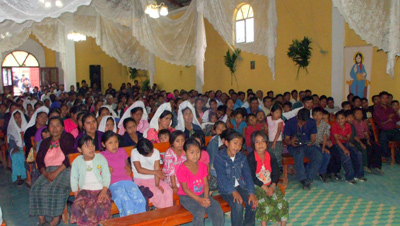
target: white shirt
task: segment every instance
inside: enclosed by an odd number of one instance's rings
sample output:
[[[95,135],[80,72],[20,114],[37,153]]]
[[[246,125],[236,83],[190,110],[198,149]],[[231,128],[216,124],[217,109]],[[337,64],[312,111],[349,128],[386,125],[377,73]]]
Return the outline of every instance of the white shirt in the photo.
[[[84,190],[99,190],[103,189],[103,185],[99,182],[94,173],[93,162],[93,160],[89,161],[85,161],[86,167],[86,172],[85,181],[81,189]]]
[[[154,170],[154,166],[155,162],[160,160],[160,154],[158,150],[154,148],[153,154],[149,157],[144,156],[140,154],[136,148],[134,148],[131,153],[131,160],[132,170],[134,177],[134,178],[143,179],[153,179],[155,175],[150,175],[142,174],[138,173],[134,164],[134,162],[140,162],[142,168],[150,170]]]
[[[249,107],[249,103],[247,101],[240,107],[245,108],[247,109]]]
[[[239,184],[237,180],[238,179],[235,179],[235,183],[234,187],[240,186],[239,185]],[[235,159],[235,155],[234,157],[230,157],[232,161],[233,163]]]
[[[335,105],[333,109],[328,107],[329,106],[325,107],[325,110],[329,112],[330,113],[335,113],[341,110],[339,107],[336,106]]]

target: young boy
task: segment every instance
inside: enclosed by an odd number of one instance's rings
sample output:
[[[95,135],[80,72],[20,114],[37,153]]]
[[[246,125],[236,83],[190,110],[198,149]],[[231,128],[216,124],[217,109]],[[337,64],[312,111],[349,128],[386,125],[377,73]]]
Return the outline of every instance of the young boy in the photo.
[[[382,164],[381,157],[379,151],[375,150],[374,149],[370,139],[368,126],[365,120],[363,120],[363,113],[362,109],[355,109],[354,112],[354,116],[355,120],[353,122],[354,128],[355,126],[356,134],[357,136],[365,147],[367,151],[367,168],[378,174],[383,174],[383,171],[381,170]]]
[[[344,112],[346,118],[346,122],[351,125],[351,135],[350,142],[352,146],[356,147],[358,151],[362,153],[362,161],[365,173],[366,172],[371,173],[371,171],[367,166],[367,147],[363,144],[358,136],[357,137],[356,129],[353,123],[354,121],[354,115],[352,110],[349,110]]]
[[[396,113],[400,115],[400,110],[399,112],[400,108],[399,101],[395,100],[394,99],[391,103],[391,105],[393,109]]]
[[[313,109],[312,114],[313,118],[316,122],[317,126],[317,130],[316,141],[314,144],[321,151],[322,157],[322,163],[320,168],[319,169],[318,174],[322,182],[327,182],[327,168],[331,157],[330,152],[328,148],[327,142],[328,138],[330,135],[330,128],[329,124],[324,121],[323,118],[323,108],[318,107]],[[339,162],[340,160],[340,155],[339,157]]]
[[[233,125],[233,129],[237,132],[241,133],[243,136],[245,133],[245,129],[247,126],[246,122],[245,121],[245,115],[241,109],[243,108],[239,108],[235,110],[234,111],[234,118],[231,119],[231,124]]]
[[[351,138],[351,128],[350,124],[346,123],[344,111],[340,111],[336,113],[336,123],[332,125],[331,132],[331,138],[333,145],[333,150],[339,152],[341,159],[341,163],[345,171],[345,176],[348,183],[352,185],[357,184],[356,178],[358,180],[361,182],[365,182],[366,178],[364,177],[364,173],[362,163],[362,156],[361,152],[358,152],[356,148],[351,146],[349,143]]]
[[[288,112],[292,110],[292,103],[290,102],[285,102],[283,105],[283,112]]]

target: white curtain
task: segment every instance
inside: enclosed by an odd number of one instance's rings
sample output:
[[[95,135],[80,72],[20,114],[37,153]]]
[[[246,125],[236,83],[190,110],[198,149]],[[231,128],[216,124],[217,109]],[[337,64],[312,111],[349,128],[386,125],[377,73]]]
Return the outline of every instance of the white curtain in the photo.
[[[17,13],[13,16],[3,15],[7,20],[0,23],[0,54],[14,49],[20,45],[33,33],[43,45],[60,53],[62,59],[65,52],[65,45],[67,33],[73,31],[95,38],[97,43],[105,53],[117,59],[119,63],[127,66],[150,71],[150,82],[153,83],[155,70],[155,56],[169,63],[180,65],[196,65],[196,80],[201,82],[195,87],[201,92],[201,87],[204,83],[204,61],[205,51],[207,46],[203,15],[207,18],[224,39],[232,46],[236,43],[232,40],[233,24],[233,15],[237,6],[241,2],[237,0],[193,0],[181,17],[174,19],[167,17],[161,17],[155,20],[143,13],[148,0],[123,1],[119,0],[94,0],[90,5],[78,7],[78,2],[82,5],[87,5],[91,1],[85,0],[71,0],[69,4],[64,1],[64,12],[61,16],[61,9],[56,9],[51,13],[46,11],[41,14],[42,18],[37,17],[33,18],[37,13],[38,8],[33,8],[31,18],[24,14],[19,17]],[[276,40],[276,31],[277,21],[275,0],[248,0],[254,9],[255,21],[255,41],[252,43],[235,45],[245,51],[268,57],[271,70],[275,75],[274,63]],[[11,2],[11,0],[0,0],[0,6]],[[24,11],[17,3],[15,12]]]
[[[7,20],[13,21],[17,23],[21,23],[27,21],[33,21],[37,22],[41,21],[45,18],[49,17],[51,18],[55,18],[59,17],[62,13],[69,12],[75,12],[79,6],[85,5],[89,5],[92,0],[62,0],[63,6],[59,7],[55,6],[55,1],[49,1],[53,3],[50,8],[44,7],[44,4],[37,0],[0,0],[0,22]]]
[[[400,5],[399,0],[362,0],[364,1],[356,0],[332,0],[333,5],[337,8],[351,29],[364,40],[368,43],[373,45],[387,52],[387,63],[386,72],[393,77],[394,75],[395,56],[400,54],[400,25],[399,21],[400,17]]]

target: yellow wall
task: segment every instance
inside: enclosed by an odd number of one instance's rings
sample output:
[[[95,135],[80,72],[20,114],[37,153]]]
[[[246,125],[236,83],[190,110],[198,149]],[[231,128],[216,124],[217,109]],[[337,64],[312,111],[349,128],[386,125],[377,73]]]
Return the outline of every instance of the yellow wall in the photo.
[[[400,70],[399,64],[396,64],[394,74],[394,78],[391,78],[390,75],[386,74],[386,70],[387,56],[382,50],[378,52],[376,47],[374,47],[373,50],[372,68],[371,77],[370,96],[377,94],[382,91],[386,91],[393,94],[394,98],[398,100],[400,96],[399,92],[400,82],[399,74]],[[354,31],[350,29],[346,23],[345,28],[345,46],[358,46],[369,45],[365,41],[360,38]]]
[[[239,88],[235,80],[231,83],[231,76],[228,68],[224,64],[224,56],[229,48],[209,22],[205,19],[205,24],[207,40],[207,46],[205,66],[205,84],[202,91],[213,89],[220,89],[227,92],[230,88],[244,90],[251,88],[255,90],[260,89],[264,91],[273,90],[276,92],[283,92],[294,88],[299,89],[311,89],[315,92],[321,94],[330,94],[331,55],[329,53],[331,46],[331,2],[327,0],[293,0],[289,1],[277,1],[278,27],[278,45],[276,49],[276,80],[272,80],[272,75],[269,68],[267,57],[248,53],[243,51],[241,55],[243,60],[238,64],[236,75],[238,80]],[[160,88],[169,90],[176,88],[195,89],[195,68],[191,67],[181,73],[176,73],[184,68],[165,63],[161,60],[157,60],[157,73],[155,77],[155,82],[164,81],[160,84]],[[293,39],[302,39],[306,35],[314,41],[311,62],[308,69],[309,73],[302,71],[300,73],[300,79],[296,80],[297,67],[294,64],[286,55],[288,47],[291,43]],[[255,70],[250,70],[250,61],[255,61],[256,66]],[[324,54],[320,53],[318,45],[329,52]]]
[[[125,82],[132,82],[129,78],[127,68],[121,64],[115,59],[109,56],[96,44],[95,39],[88,37],[86,41],[80,42],[75,42],[76,66],[76,74],[77,76],[76,81],[79,82],[84,79],[89,83],[90,79],[89,72],[89,65],[101,65],[102,71],[102,87],[104,91],[108,83],[112,83],[114,88],[119,89],[121,83]]]

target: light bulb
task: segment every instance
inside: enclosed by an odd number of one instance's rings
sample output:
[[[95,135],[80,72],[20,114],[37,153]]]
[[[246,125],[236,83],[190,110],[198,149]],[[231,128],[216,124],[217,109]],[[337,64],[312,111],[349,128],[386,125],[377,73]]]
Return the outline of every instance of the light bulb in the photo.
[[[45,1],[45,6],[46,8],[50,8],[51,6],[51,2],[47,1],[46,3]]]
[[[160,17],[159,10],[158,8],[154,8],[152,14],[153,12],[153,14],[152,18],[156,19]]]
[[[45,0],[37,0],[41,3],[44,4],[45,2]]]
[[[56,0],[55,3],[56,6],[60,8],[63,7],[63,4],[61,0]]]
[[[167,16],[168,14],[168,7],[164,5],[162,6],[161,6],[159,15],[160,14],[162,16]]]
[[[149,5],[151,4],[147,5],[145,10],[145,14],[150,14],[152,9],[151,5]]]

